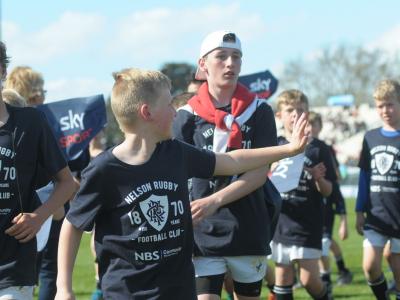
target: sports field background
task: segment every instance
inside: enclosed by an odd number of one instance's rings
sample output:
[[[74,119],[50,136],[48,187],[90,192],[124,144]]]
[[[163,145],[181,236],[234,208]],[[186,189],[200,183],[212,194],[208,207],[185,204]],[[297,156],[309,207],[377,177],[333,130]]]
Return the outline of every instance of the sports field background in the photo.
[[[334,286],[334,293],[335,299],[364,300],[373,300],[371,292],[364,279],[361,266],[362,258],[362,237],[357,234],[355,230],[355,222],[354,205],[355,201],[349,198],[347,205],[349,230],[350,234],[346,241],[340,241],[336,238],[343,250],[345,257],[346,266],[354,273],[353,284],[345,286]],[[95,283],[94,278],[93,258],[91,255],[89,247],[89,234],[84,234],[74,271],[74,279],[73,284],[77,299],[90,299],[91,292],[93,291]],[[294,299],[311,299],[304,289],[297,289],[294,294]],[[336,266],[332,258],[333,278],[333,282],[336,283]],[[265,287],[262,293],[262,299],[266,299],[269,290]],[[386,262],[384,268],[388,280],[392,279],[391,273],[388,273]],[[336,226],[334,234],[337,238]],[[222,299],[226,299],[224,295]]]

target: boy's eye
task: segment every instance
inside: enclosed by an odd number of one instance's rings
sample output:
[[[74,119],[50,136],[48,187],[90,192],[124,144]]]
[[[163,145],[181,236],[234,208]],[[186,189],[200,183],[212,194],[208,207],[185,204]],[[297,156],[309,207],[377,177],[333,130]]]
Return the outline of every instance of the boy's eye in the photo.
[[[234,55],[232,56],[234,60],[239,60],[242,58],[238,55]]]

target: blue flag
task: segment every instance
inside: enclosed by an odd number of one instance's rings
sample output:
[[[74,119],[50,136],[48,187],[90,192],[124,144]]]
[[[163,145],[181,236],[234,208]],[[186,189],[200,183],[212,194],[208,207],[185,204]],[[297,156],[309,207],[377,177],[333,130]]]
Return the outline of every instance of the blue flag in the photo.
[[[107,122],[105,102],[103,95],[97,95],[95,96],[69,99],[50,103],[37,106],[37,108],[44,113],[54,133],[60,147],[66,156],[68,161],[77,159],[88,146],[90,141],[106,126]]]
[[[266,71],[255,73],[249,75],[239,76],[239,82],[247,87],[252,93],[256,94],[260,98],[267,99],[275,93],[277,89],[278,85],[278,81],[272,74],[272,73],[267,70]]]

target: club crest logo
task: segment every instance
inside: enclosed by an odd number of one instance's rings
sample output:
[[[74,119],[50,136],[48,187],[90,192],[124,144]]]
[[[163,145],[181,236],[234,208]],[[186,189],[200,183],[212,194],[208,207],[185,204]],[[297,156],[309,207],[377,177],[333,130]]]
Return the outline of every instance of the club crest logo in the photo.
[[[162,196],[152,195],[145,200],[140,202],[140,207],[142,212],[151,226],[158,231],[161,231],[167,222],[168,216],[169,207],[168,202],[168,196]]]
[[[382,175],[386,174],[388,172],[392,165],[394,160],[394,156],[387,153],[379,153],[375,155],[376,167],[379,173]]]

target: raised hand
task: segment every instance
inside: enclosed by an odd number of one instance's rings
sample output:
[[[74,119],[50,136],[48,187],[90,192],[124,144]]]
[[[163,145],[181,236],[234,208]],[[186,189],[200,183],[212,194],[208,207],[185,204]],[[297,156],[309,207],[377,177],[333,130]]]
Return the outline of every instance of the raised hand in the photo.
[[[325,176],[326,172],[326,168],[323,162],[321,162],[314,166],[315,167],[309,168],[305,167],[305,168],[312,176],[315,181],[317,181]]]
[[[294,155],[303,152],[307,144],[308,139],[308,135],[306,132],[306,127],[308,123],[307,119],[307,115],[306,113],[302,113],[300,117],[295,120],[291,138],[290,143]]]

